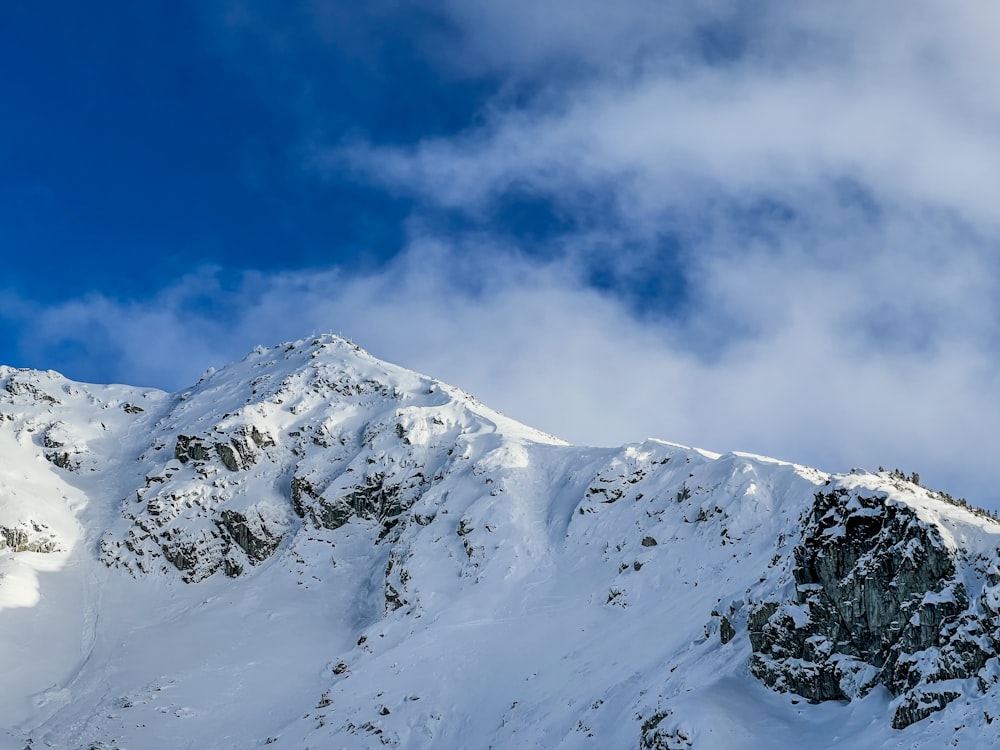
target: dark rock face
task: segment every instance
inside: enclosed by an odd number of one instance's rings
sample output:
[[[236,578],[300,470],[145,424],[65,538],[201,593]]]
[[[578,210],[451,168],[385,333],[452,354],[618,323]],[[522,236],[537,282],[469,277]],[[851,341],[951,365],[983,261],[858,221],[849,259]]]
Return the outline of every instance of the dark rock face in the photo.
[[[721,617],[720,630],[720,640],[723,645],[731,641],[736,635],[736,631],[729,618],[725,616]]]
[[[235,430],[227,442],[215,442],[214,447],[217,455],[227,469],[234,472],[249,469],[256,463],[260,450],[276,445],[274,440],[254,426],[250,427],[242,426]]]
[[[946,689],[925,689],[907,691],[895,710],[892,720],[892,726],[896,729],[902,729],[942,709],[950,702],[960,697],[961,693]]]
[[[241,426],[235,429],[227,441],[216,441],[209,444],[206,438],[196,436],[182,435],[177,436],[174,455],[182,464],[190,462],[201,463],[212,461],[213,453],[229,471],[235,472],[251,468],[255,464],[259,450],[275,445],[274,440],[254,427]]]
[[[211,457],[210,451],[204,445],[200,439],[194,436],[178,435],[175,446],[174,457],[183,463],[190,461],[208,461]]]
[[[292,508],[298,516],[309,520],[314,527],[334,530],[349,522],[353,518],[358,518],[377,521],[383,524],[383,533],[388,533],[402,515],[420,496],[427,482],[420,470],[401,476],[391,476],[387,471],[373,468],[357,482],[347,485],[327,488],[323,492],[306,477],[294,476],[291,485]]]
[[[694,745],[691,730],[683,728],[675,721],[668,721],[673,714],[669,709],[655,713],[641,725],[640,750],[690,750]]]
[[[274,553],[281,541],[282,536],[273,532],[259,515],[242,513],[225,508],[220,515],[220,519],[217,523],[221,531],[241,549],[253,563],[261,563]]]
[[[798,694],[813,702],[850,699],[863,696],[879,683],[899,697],[892,725],[900,729],[940,709],[960,694],[941,682],[975,677],[996,652],[997,617],[984,621],[982,612],[970,607],[970,599],[963,583],[957,579],[955,564],[936,528],[921,522],[911,508],[841,488],[817,495],[804,524],[800,543],[794,550],[795,601],[760,601],[748,614],[749,637],[753,651],[751,671],[769,687]]]
[[[44,454],[46,459],[56,466],[67,471],[79,471],[79,463],[72,460],[71,454],[67,451],[53,450],[48,451]]]

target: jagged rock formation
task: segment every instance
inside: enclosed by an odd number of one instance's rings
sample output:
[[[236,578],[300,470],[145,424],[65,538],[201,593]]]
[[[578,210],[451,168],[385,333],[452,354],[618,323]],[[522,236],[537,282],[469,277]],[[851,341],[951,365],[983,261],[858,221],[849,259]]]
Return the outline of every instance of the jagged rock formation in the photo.
[[[937,527],[921,521],[914,509],[869,489],[840,487],[817,493],[803,525],[800,541],[794,550],[795,599],[790,601],[768,599],[757,603],[748,615],[749,637],[754,651],[751,667],[753,673],[771,687],[801,695],[811,701],[848,700],[863,697],[879,683],[896,696],[892,725],[901,729],[942,708],[968,689],[960,681],[974,681],[983,693],[996,682],[1000,621],[989,603],[996,597],[989,576],[959,579],[956,563],[957,550],[948,550]],[[979,589],[973,599],[966,588],[971,580]]]

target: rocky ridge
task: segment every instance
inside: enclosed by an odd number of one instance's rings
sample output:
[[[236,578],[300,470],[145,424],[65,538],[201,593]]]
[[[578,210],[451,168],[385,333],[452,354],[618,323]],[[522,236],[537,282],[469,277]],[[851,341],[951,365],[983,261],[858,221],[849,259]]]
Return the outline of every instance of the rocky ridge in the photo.
[[[317,533],[336,530],[354,518],[378,524],[380,540],[391,534],[403,514],[436,483],[467,461],[480,443],[500,440],[497,423],[514,424],[447,385],[380,362],[346,342],[328,337],[288,344],[274,350],[260,348],[237,366],[207,374],[193,389],[180,395],[153,427],[153,444],[137,458],[143,480],[121,507],[127,526],[108,532],[100,547],[103,561],[139,574],[176,568],[187,582],[198,582],[220,571],[233,578],[269,558],[287,539],[305,529]],[[537,441],[557,443],[555,439],[519,426],[514,431]],[[346,348],[351,361],[341,360]]]

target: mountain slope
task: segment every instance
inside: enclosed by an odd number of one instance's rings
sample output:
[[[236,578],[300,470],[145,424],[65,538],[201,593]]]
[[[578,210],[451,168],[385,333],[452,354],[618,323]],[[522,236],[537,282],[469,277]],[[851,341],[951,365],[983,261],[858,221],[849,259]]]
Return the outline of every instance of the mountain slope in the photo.
[[[8,728],[9,747],[357,747],[733,748],[746,747],[986,747],[996,735],[1000,636],[1000,525],[889,473],[835,475],[747,454],[719,455],[653,440],[616,449],[577,448],[507,419],[454,388],[373,358],[348,342],[329,336],[254,351],[244,361],[210,373],[185,393],[72,383],[53,373],[0,370],[0,539],[8,543],[0,558],[0,647],[7,671],[0,679],[0,725]]]

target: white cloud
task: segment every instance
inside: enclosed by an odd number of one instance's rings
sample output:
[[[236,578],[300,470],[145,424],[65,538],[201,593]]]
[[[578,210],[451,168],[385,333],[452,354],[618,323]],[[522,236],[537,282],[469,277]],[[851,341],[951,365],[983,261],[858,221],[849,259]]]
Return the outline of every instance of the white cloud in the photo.
[[[453,53],[456,66],[483,57],[515,78],[534,77],[544,82],[548,55],[562,56],[587,73],[563,86],[540,86],[537,97],[510,98],[501,93],[486,112],[484,125],[454,136],[430,138],[410,147],[339,143],[319,161],[328,168],[350,165],[375,180],[451,206],[475,210],[512,188],[529,189],[560,202],[596,185],[615,192],[628,219],[647,222],[664,213],[700,213],[709,202],[767,195],[809,210],[809,199],[831,181],[849,179],[873,192],[879,202],[951,212],[958,219],[998,229],[995,207],[1000,190],[1000,103],[1000,80],[984,73],[1000,65],[1000,56],[991,40],[1000,29],[1000,11],[988,4],[964,4],[958,13],[934,3],[843,4],[797,8],[761,2],[757,17],[740,18],[728,3],[686,4],[682,14],[675,5],[637,2],[570,12],[563,3],[450,3],[466,43]],[[740,56],[720,64],[698,52],[713,24],[730,37]]]
[[[1000,67],[1000,14],[992,4],[908,2],[815,4],[727,3],[595,2],[443,0],[432,7],[448,15],[458,42],[435,53],[453,75],[490,73],[506,80],[477,127],[407,147],[336,142],[311,165],[323,169],[351,167],[368,180],[471,217],[487,216],[512,191],[533,195],[582,220],[578,235],[559,237],[548,262],[519,253],[482,229],[479,234],[439,236],[415,223],[410,247],[389,266],[363,276],[334,269],[245,275],[219,283],[220,271],[203,270],[168,286],[149,302],[122,302],[96,296],[37,311],[12,298],[6,308],[38,346],[36,361],[56,342],[78,347],[80,372],[95,372],[102,356],[128,381],[183,387],[209,366],[240,357],[253,346],[329,330],[352,338],[375,354],[453,382],[518,419],[575,441],[608,444],[654,436],[717,450],[750,450],[836,469],[881,463],[919,472],[927,482],[994,508],[992,432],[1000,414],[996,400],[1000,314],[1000,230],[995,209],[1000,192],[1000,79],[987,73]],[[596,261],[645,270],[668,255],[686,290],[679,300],[637,317],[627,288],[600,293],[585,282]],[[610,217],[589,215],[592,196],[606,197],[615,210]],[[679,248],[661,250],[662,237],[676,238]]]
[[[790,255],[740,255],[698,268],[695,293],[707,301],[687,319],[638,321],[616,298],[595,292],[580,281],[581,269],[569,261],[545,264],[497,247],[461,248],[417,238],[408,252],[380,273],[352,277],[337,271],[247,275],[221,289],[209,270],[184,279],[147,303],[122,303],[99,297],[71,301],[22,322],[26,335],[51,344],[60,338],[80,344],[89,358],[107,357],[133,382],[186,386],[205,369],[242,356],[256,343],[273,343],[328,330],[345,334],[381,357],[453,382],[520,420],[580,443],[613,444],[652,436],[718,450],[749,450],[838,470],[882,463],[920,472],[926,481],[981,503],[998,505],[997,498],[984,495],[992,483],[992,431],[1000,418],[994,356],[980,343],[992,324],[977,325],[954,294],[994,310],[998,290],[972,255],[956,268],[938,267],[934,260],[897,267],[876,256],[853,269],[815,270]],[[926,325],[910,308],[927,304],[928,341],[887,346],[884,336],[868,336],[863,329],[884,305],[901,306],[899,326]],[[743,318],[753,332],[706,356],[692,340],[716,326],[719,316]],[[208,292],[231,312],[221,321],[216,312],[199,315],[191,303]]]
[[[588,195],[607,194],[617,210],[612,222],[562,242],[568,256],[583,264],[593,257],[571,248],[617,247],[620,256],[658,257],[661,236],[677,237],[687,296],[667,321],[616,320],[617,330],[649,338],[633,350],[610,344],[627,375],[615,398],[622,413],[641,414],[629,394],[658,392],[654,382],[634,382],[635,373],[655,372],[685,395],[656,411],[679,439],[719,448],[739,446],[817,462],[920,462],[948,480],[988,487],[987,466],[1000,336],[1000,221],[1000,79],[987,73],[1000,65],[1000,12],[995,4],[913,2],[813,4],[758,3],[750,15],[731,2],[651,5],[642,1],[587,9],[571,17],[551,3],[448,3],[465,43],[452,51],[451,64],[507,74],[519,97],[501,91],[477,128],[408,145],[333,144],[320,168],[348,165],[373,181],[475,217],[486,216],[506,194],[529,194],[583,216]],[[616,425],[614,416],[594,423]],[[634,428],[649,424],[637,415]]]
[[[895,82],[831,81],[811,73],[775,78],[706,72],[693,78],[644,80],[624,91],[599,86],[585,93],[566,110],[501,113],[485,129],[454,138],[430,140],[408,149],[358,146],[333,151],[327,158],[333,165],[344,161],[395,187],[403,186],[450,207],[477,209],[513,187],[528,189],[559,201],[599,185],[618,193],[626,218],[647,221],[659,211],[699,213],[710,200],[772,196],[808,210],[813,193],[833,181],[850,179],[872,191],[882,202],[951,211],[957,218],[997,229],[996,200],[1000,192],[1000,151],[995,147],[1000,117],[991,122],[992,130],[970,128],[957,110],[944,110],[916,93],[895,91]]]

